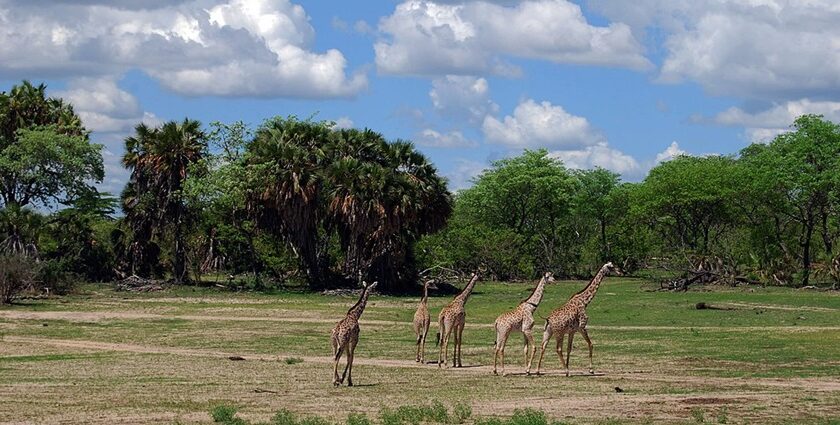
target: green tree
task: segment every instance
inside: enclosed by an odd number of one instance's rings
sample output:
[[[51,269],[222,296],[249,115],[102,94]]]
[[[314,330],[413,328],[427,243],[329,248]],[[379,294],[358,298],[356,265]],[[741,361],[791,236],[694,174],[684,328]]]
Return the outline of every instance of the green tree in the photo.
[[[578,183],[574,199],[575,211],[581,222],[594,221],[597,227],[598,253],[597,263],[602,264],[611,258],[610,242],[607,230],[616,207],[612,202],[616,201],[609,196],[618,186],[620,179],[619,174],[597,167],[591,170],[582,170],[575,173]]]
[[[345,279],[354,279],[359,275],[378,280],[385,291],[398,291],[413,279],[413,249],[417,239],[442,227],[451,212],[451,199],[443,179],[437,175],[437,170],[408,142],[389,143],[379,134],[369,130],[333,130],[329,122],[302,121],[292,117],[268,120],[257,132],[246,153],[249,207],[258,215],[258,227],[287,242],[301,262],[301,267],[312,287],[324,286],[331,275],[331,247],[338,244],[342,258],[338,268]]]
[[[125,142],[126,152],[123,157],[123,163],[131,172],[130,182],[123,194],[123,209],[139,247],[135,252],[146,250],[152,237],[162,240],[167,232],[171,232],[173,277],[177,283],[187,280],[186,255],[186,232],[193,219],[193,211],[188,210],[183,193],[183,186],[189,174],[203,172],[193,167],[207,154],[207,137],[198,121],[185,119],[181,122],[169,121],[158,127],[153,128],[141,123],[135,129],[135,135],[127,138]]]
[[[101,154],[101,145],[91,144],[78,116],[74,113],[71,105],[65,103],[60,99],[46,97],[46,85],[33,86],[28,80],[11,88],[10,93],[0,92],[0,199],[5,206],[16,205],[22,207],[32,204],[48,205],[72,198],[76,193],[89,189],[91,181],[98,182],[102,180],[104,172]]]
[[[499,278],[526,277],[545,270],[557,270],[564,268],[567,274],[573,262],[570,257],[575,255],[571,249],[571,238],[575,238],[568,220],[576,181],[559,160],[551,158],[545,150],[533,151],[526,150],[521,156],[495,161],[491,167],[476,178],[474,186],[459,193],[456,199],[456,218],[446,232],[451,236],[471,233],[471,238],[449,240],[450,243],[459,244],[469,241],[475,245],[483,245],[476,238],[489,238],[499,244],[502,237],[509,248],[508,253],[496,252],[492,253],[511,256],[518,255],[527,259],[515,261],[498,257],[484,259]],[[492,264],[497,264],[496,269],[492,269]]]
[[[652,169],[636,192],[635,206],[648,223],[661,234],[666,243],[663,248],[667,251],[676,251],[681,253],[708,255],[714,253],[714,245],[727,231],[737,224],[737,213],[734,207],[736,189],[735,185],[736,159],[723,156],[694,157],[682,156],[663,163]]]
[[[808,285],[814,256],[815,239],[821,232],[823,247],[828,254],[833,250],[833,236],[830,227],[831,211],[836,210],[837,190],[840,180],[840,126],[815,115],[805,115],[796,119],[791,131],[778,136],[768,145],[754,144],[742,151],[743,166],[743,186],[753,196],[749,198],[754,209],[750,215],[753,225],[772,229],[764,233],[771,235],[773,244],[788,257],[797,257],[800,262],[800,285]],[[797,249],[792,248],[785,235],[793,235]]]

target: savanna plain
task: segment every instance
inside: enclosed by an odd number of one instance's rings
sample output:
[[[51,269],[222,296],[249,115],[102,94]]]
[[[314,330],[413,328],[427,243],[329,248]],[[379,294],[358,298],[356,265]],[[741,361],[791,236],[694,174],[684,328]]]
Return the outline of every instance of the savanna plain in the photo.
[[[595,345],[595,374],[589,375],[585,341],[577,335],[571,357],[572,376],[566,378],[550,343],[540,376],[525,376],[521,333],[510,336],[506,352],[508,376],[493,376],[493,320],[529,294],[535,283],[480,283],[467,304],[467,326],[464,332],[463,369],[438,368],[434,338],[436,314],[452,297],[434,296],[429,300],[433,321],[426,353],[428,364],[416,364],[412,319],[419,297],[372,296],[361,321],[361,335],[353,372],[355,387],[333,387],[329,331],[357,299],[352,296],[327,296],[291,288],[270,293],[231,293],[214,289],[183,287],[146,294],[116,292],[105,286],[86,286],[75,296],[21,301],[0,309],[0,423],[210,423],[223,420],[219,405],[234,409],[239,423],[277,421],[279,411],[315,423],[400,423],[435,422],[428,417],[406,414],[402,421],[395,412],[419,412],[443,405],[466,423],[510,420],[514,412],[542,412],[550,423],[840,423],[840,296],[839,292],[755,287],[693,289],[686,292],[661,292],[646,280],[611,277],[606,280],[588,309],[590,334]],[[587,283],[580,281],[557,281],[548,286],[537,314],[545,316]],[[539,346],[544,322],[538,318],[533,332]],[[700,301],[714,308],[696,310]]]

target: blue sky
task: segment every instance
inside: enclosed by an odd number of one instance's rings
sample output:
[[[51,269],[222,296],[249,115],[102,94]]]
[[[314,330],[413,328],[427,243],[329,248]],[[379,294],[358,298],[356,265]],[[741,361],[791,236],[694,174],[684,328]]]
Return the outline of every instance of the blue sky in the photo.
[[[492,160],[542,147],[574,169],[601,166],[621,173],[626,180],[639,181],[654,164],[679,154],[735,153],[752,141],[767,141],[783,130],[801,113],[819,113],[840,122],[840,7],[833,1],[751,0],[664,0],[396,1],[337,2],[268,0],[156,0],[141,2],[122,0],[0,1],[0,91],[24,79],[47,82],[51,93],[73,102],[96,141],[104,144],[107,176],[101,187],[118,194],[128,175],[119,165],[123,139],[140,120],[152,124],[187,116],[204,122],[241,120],[255,124],[276,114],[334,120],[341,126],[369,127],[389,137],[413,140],[450,180],[451,189],[462,188]]]

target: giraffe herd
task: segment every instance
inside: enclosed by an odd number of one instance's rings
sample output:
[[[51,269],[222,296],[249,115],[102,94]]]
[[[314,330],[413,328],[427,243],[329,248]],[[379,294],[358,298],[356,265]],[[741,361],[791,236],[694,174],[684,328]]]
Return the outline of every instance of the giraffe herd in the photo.
[[[553,311],[546,317],[540,353],[536,371],[539,376],[546,349],[552,338],[556,339],[556,351],[567,376],[569,376],[569,362],[574,334],[579,332],[587,343],[589,351],[589,373],[593,373],[593,349],[591,340],[586,329],[588,319],[586,308],[593,299],[604,277],[616,268],[609,262],[603,265],[586,287],[574,295],[563,305]],[[529,297],[525,299],[514,309],[500,315],[494,323],[496,338],[494,346],[494,374],[498,374],[499,362],[501,367],[501,374],[505,375],[504,354],[506,342],[512,332],[522,332],[524,342],[524,360],[527,375],[531,374],[532,363],[536,353],[536,346],[532,332],[535,321],[533,316],[541,301],[547,285],[554,281],[552,273],[547,272],[542,277]],[[377,283],[364,284],[359,300],[333,328],[331,336],[334,358],[334,386],[340,385],[347,379],[348,386],[352,386],[352,368],[355,350],[359,337],[359,319],[365,308],[369,295]],[[461,357],[463,332],[466,321],[466,303],[479,279],[479,273],[473,273],[467,285],[438,315],[437,343],[439,352],[437,364],[439,368],[448,365],[448,349],[450,338],[455,337],[451,367],[463,367]],[[425,344],[431,322],[428,300],[428,291],[432,281],[423,283],[423,295],[414,316],[413,327],[416,337],[416,362],[426,363]],[[342,377],[338,375],[339,359],[346,353],[346,365]],[[562,344],[568,334],[568,342],[565,360],[563,355]]]

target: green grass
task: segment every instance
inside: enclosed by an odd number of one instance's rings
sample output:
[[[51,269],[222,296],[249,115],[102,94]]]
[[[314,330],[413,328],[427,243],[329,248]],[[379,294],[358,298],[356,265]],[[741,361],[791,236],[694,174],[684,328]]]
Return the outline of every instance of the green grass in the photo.
[[[40,343],[0,344],[0,417],[47,422],[82,422],[89,412],[123,414],[141,409],[163,415],[188,415],[207,410],[207,399],[226,400],[240,407],[238,415],[253,423],[270,421],[281,408],[294,413],[297,425],[318,425],[316,417],[356,425],[379,423],[413,425],[443,419],[433,400],[447,400],[446,423],[497,421],[504,425],[528,425],[539,422],[536,411],[545,411],[548,422],[610,423],[627,408],[641,408],[632,423],[678,417],[681,423],[694,423],[697,410],[707,423],[781,422],[818,423],[840,402],[839,392],[824,388],[767,386],[780,380],[836,380],[840,375],[840,293],[772,288],[703,288],[682,293],[651,291],[653,285],[637,279],[608,278],[588,309],[590,334],[595,345],[595,369],[604,376],[562,378],[555,374],[561,369],[551,343],[543,367],[556,375],[495,377],[488,372],[439,370],[434,366],[414,367],[414,335],[410,325],[418,297],[373,296],[362,319],[353,390],[329,386],[333,366],[320,359],[331,357],[329,331],[355,301],[355,297],[328,297],[295,289],[268,293],[233,293],[204,288],[182,287],[151,294],[113,292],[105,286],[88,285],[80,295],[32,301],[0,309],[0,337],[116,344],[115,350]],[[533,284],[481,283],[468,303],[463,355],[465,366],[493,365],[493,321],[500,313],[511,309],[532,290]],[[537,314],[545,316],[586,283],[577,280],[550,284]],[[569,394],[603,404],[606,410],[594,416],[587,410],[575,410],[568,417],[562,403],[544,403],[539,400],[562,400]],[[506,352],[508,372],[523,371],[521,335],[511,335]],[[436,314],[452,297],[431,297],[432,324],[426,355],[436,361]],[[578,335],[571,358],[572,371],[584,371],[588,368],[586,345]],[[368,365],[365,360],[405,361],[405,367]],[[625,407],[622,400],[646,400],[664,397],[664,405],[630,403]],[[256,356],[261,360],[231,362],[227,355]],[[17,313],[50,313],[50,317],[16,318]],[[534,336],[540,344],[543,321],[537,318]],[[490,411],[496,399],[505,401],[499,415]],[[721,393],[732,399],[745,394],[738,402],[714,401]],[[698,301],[723,309],[695,310]],[[42,392],[45,385],[52,390],[35,399],[22,394]],[[75,410],[58,410],[57,404],[73,404]],[[532,413],[513,413],[516,408],[534,408]],[[701,399],[697,405],[679,403],[690,398]],[[159,422],[161,417],[135,421]],[[620,396],[612,388],[624,388]]]

